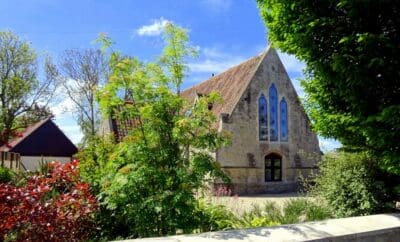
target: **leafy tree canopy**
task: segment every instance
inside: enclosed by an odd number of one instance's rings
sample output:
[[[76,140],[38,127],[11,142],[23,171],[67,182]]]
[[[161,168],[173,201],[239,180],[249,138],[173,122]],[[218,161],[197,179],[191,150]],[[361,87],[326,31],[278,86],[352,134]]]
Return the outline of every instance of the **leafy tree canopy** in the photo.
[[[219,95],[213,93],[198,99],[195,105],[186,102],[178,93],[187,69],[185,58],[194,51],[189,45],[187,31],[169,23],[165,28],[165,38],[166,46],[159,60],[153,63],[145,63],[133,57],[125,56],[113,51],[110,56],[110,72],[109,81],[99,93],[100,106],[103,112],[113,117],[120,123],[132,123],[133,127],[125,138],[114,147],[107,145],[100,149],[96,148],[83,155],[82,163],[88,168],[95,166],[103,170],[98,175],[88,176],[98,188],[103,205],[102,212],[110,216],[108,223],[104,228],[109,231],[108,237],[112,238],[118,235],[126,237],[141,237],[174,234],[180,232],[191,232],[200,226],[197,220],[195,192],[205,185],[206,178],[226,178],[209,152],[214,151],[226,141],[225,137],[215,129],[216,118],[209,109],[209,104],[220,101]],[[110,149],[112,154],[105,159],[101,158],[103,151]],[[106,37],[105,44],[110,43]]]
[[[43,80],[37,80],[37,56],[35,52],[27,42],[21,39],[11,31],[0,32],[0,143],[6,143],[15,135],[15,131],[23,127],[19,126],[24,118],[30,119],[34,121],[43,116],[47,116],[50,112],[46,108],[53,96],[57,87],[57,83],[49,74],[52,70],[48,63],[48,59],[46,59],[45,70],[46,74]]]
[[[399,143],[400,131],[400,76],[399,49],[400,2],[394,0],[382,1],[370,0],[366,1],[344,0],[315,1],[263,0],[257,0],[260,11],[268,29],[268,37],[272,44],[286,52],[293,54],[307,64],[306,77],[302,82],[306,92],[306,106],[312,119],[314,127],[321,135],[338,139],[345,147],[354,150],[369,150],[383,158],[382,164],[388,171],[400,173],[400,147]]]

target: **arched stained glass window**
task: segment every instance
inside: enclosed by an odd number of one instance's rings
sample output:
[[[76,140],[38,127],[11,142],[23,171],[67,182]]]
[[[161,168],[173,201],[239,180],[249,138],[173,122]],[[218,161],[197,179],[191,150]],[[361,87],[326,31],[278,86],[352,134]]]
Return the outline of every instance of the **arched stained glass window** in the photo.
[[[259,140],[268,140],[268,128],[267,109],[267,101],[264,95],[263,94],[259,97],[258,101],[259,113]]]
[[[284,142],[288,141],[288,119],[287,104],[285,100],[285,98],[282,98],[280,102],[280,138],[282,142]]]
[[[278,101],[277,90],[274,84],[272,84],[269,89],[269,95],[270,115],[270,141],[278,141],[278,117],[277,119],[278,113]]]

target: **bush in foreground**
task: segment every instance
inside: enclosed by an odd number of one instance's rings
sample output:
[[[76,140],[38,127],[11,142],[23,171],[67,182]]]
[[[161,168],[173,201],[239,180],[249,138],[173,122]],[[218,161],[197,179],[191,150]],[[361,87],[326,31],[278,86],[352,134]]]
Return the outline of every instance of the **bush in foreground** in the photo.
[[[322,220],[333,217],[330,211],[323,202],[303,198],[293,199],[289,200],[281,207],[273,202],[267,202],[262,206],[254,206],[253,209],[236,218],[232,226],[237,229],[261,227],[267,227],[280,225]]]
[[[316,177],[314,191],[315,195],[324,198],[332,209],[336,217],[344,217],[366,215],[382,211],[384,208],[385,202],[388,198],[383,182],[377,181],[377,175],[380,171],[376,161],[366,153],[333,153],[325,155],[320,167],[321,173]]]
[[[9,169],[5,167],[1,167],[0,165],[0,183],[7,183],[12,181],[13,175],[12,171]]]
[[[230,211],[223,205],[215,205],[203,198],[197,200],[195,213],[195,217],[197,221],[199,228],[193,232],[199,232],[218,231],[230,229],[234,229],[234,222],[236,219],[235,215]]]
[[[23,241],[27,240],[36,241],[81,241],[87,239],[95,227],[92,218],[97,209],[97,202],[95,197],[90,193],[88,184],[80,182],[77,166],[77,160],[70,163],[62,164],[54,162],[50,164],[50,173],[46,175],[36,175],[29,177],[25,185],[19,187],[9,184],[0,184],[0,240],[11,241]]]

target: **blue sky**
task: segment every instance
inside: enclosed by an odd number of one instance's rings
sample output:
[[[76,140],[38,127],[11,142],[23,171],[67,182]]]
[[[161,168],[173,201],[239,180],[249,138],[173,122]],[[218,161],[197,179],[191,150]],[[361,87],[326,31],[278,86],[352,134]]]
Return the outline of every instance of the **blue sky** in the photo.
[[[0,30],[12,30],[24,39],[29,41],[41,56],[50,55],[56,58],[62,51],[72,48],[88,48],[93,47],[92,42],[100,32],[106,32],[116,43],[115,48],[126,54],[133,55],[143,60],[151,60],[155,59],[163,47],[160,35],[163,26],[168,20],[188,29],[191,41],[199,50],[199,57],[190,62],[191,73],[182,87],[187,87],[210,77],[212,73],[219,73],[228,68],[260,53],[267,47],[266,29],[260,17],[254,0],[155,0],[151,1],[133,0],[0,0]],[[53,111],[56,115],[56,121],[59,126],[76,144],[82,136],[70,112],[64,112],[71,103],[66,100],[61,100],[60,104],[53,107]],[[293,57],[285,54],[279,54],[300,96],[304,94],[296,78],[301,77],[304,65]],[[339,146],[337,142],[331,140],[321,139],[320,143],[322,150],[329,150]]]

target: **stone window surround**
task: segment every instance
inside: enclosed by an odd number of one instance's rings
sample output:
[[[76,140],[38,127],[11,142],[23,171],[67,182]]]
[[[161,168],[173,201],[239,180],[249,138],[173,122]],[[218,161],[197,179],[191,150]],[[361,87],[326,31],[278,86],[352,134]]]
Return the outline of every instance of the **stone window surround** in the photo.
[[[265,184],[278,183],[283,183],[287,181],[286,176],[288,174],[286,174],[288,166],[287,167],[288,161],[288,157],[281,152],[280,150],[276,149],[270,149],[265,152],[263,152],[261,153],[262,167],[264,175],[263,177],[265,177],[265,157],[269,155],[274,154],[279,155],[281,158],[281,180],[279,181],[268,181],[268,182],[263,179],[263,183]]]
[[[265,183],[278,182],[282,182],[283,180],[283,157],[280,153],[276,152],[270,152],[270,153],[264,156],[264,181]],[[271,157],[270,160],[271,164],[267,167],[271,170],[271,180],[267,180],[266,175],[266,169],[267,171],[266,163],[267,157]],[[272,157],[277,158],[279,157],[280,163],[279,167],[276,167],[273,161]],[[279,179],[275,180],[275,176],[276,168],[278,168],[280,172],[279,177]]]
[[[257,123],[256,128],[256,137],[260,144],[261,143],[272,143],[276,144],[285,143],[285,144],[290,142],[290,127],[289,123],[291,122],[291,115],[289,101],[284,95],[280,95],[280,93],[277,87],[278,99],[278,108],[277,112],[278,124],[278,140],[276,141],[271,141],[270,138],[270,132],[271,134],[269,127],[270,122],[269,103],[269,95],[267,95],[267,92],[273,83],[272,81],[268,86],[268,87],[265,92],[264,90],[260,91],[257,97],[257,106],[256,119]],[[263,94],[267,101],[267,113],[268,135],[268,140],[260,140],[259,133],[259,112],[258,101],[261,96]],[[280,128],[281,124],[280,119],[280,101],[283,99],[281,98],[285,98],[287,106],[287,126],[288,128],[287,141],[281,141]]]

